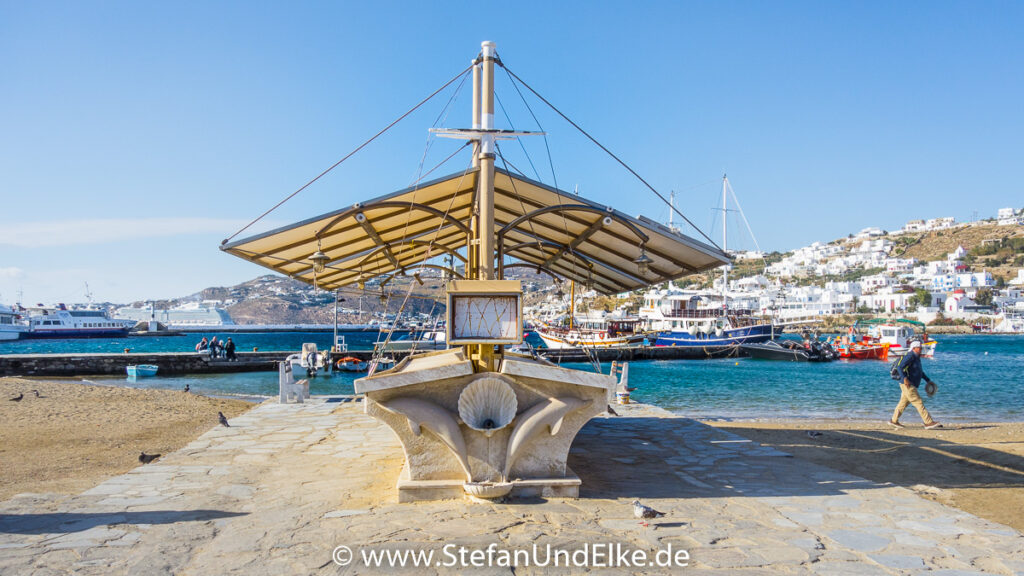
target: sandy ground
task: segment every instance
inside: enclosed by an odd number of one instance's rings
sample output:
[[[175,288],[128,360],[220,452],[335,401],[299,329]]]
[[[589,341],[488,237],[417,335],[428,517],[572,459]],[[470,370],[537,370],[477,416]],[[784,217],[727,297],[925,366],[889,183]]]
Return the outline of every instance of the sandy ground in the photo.
[[[953,424],[939,430],[926,430],[912,411],[901,419],[908,428],[896,431],[883,423],[839,421],[745,421],[735,422],[711,421],[707,423],[810,461],[878,482],[888,482],[912,489],[923,497],[955,507],[984,518],[1024,531],[1024,423]]]
[[[128,388],[86,385],[76,381],[47,381],[0,377],[0,501],[22,492],[75,494],[90,488],[111,476],[123,473],[137,466],[140,452],[165,454],[177,450],[218,424],[218,410],[230,419],[252,408],[254,404],[239,400],[215,399],[177,391],[132,389]],[[19,403],[8,400],[24,392],[24,397]],[[38,390],[39,398],[32,392]]]

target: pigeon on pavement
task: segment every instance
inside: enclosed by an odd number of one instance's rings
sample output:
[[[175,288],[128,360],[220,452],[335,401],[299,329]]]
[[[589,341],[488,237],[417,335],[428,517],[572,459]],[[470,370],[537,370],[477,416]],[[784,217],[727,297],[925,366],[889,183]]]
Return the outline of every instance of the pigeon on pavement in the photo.
[[[41,398],[40,393],[35,389],[31,390],[31,392],[33,392],[36,398]]]
[[[189,391],[190,393],[190,385],[188,384],[186,384],[184,388],[184,392],[188,393]]]
[[[811,438],[816,438],[821,436],[824,434],[821,432],[812,430],[808,430],[810,431],[807,431],[807,435]]]
[[[610,406],[612,405],[608,405],[607,408],[607,413],[614,416],[619,416],[619,414]]]
[[[639,502],[639,500],[634,500],[632,503],[634,515],[637,518],[642,520],[658,518],[658,517],[665,516],[665,513],[656,510]],[[643,521],[639,524],[645,526],[649,524]]]
[[[143,451],[138,458],[140,463],[145,464],[150,463],[161,456],[161,454],[154,454],[148,455]]]
[[[219,419],[219,423],[223,426],[226,427],[230,427],[228,422],[226,418],[223,414],[222,412],[218,412]]]

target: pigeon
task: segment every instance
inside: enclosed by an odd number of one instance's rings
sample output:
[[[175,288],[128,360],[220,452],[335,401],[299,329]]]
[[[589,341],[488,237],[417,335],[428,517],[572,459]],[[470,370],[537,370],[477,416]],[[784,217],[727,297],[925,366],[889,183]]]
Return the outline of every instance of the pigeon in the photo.
[[[218,412],[219,422],[222,426],[226,427],[230,427],[228,422],[226,418],[223,414],[222,412]]]
[[[161,456],[161,454],[154,454],[148,455],[143,451],[138,458],[140,463],[145,464],[150,463],[155,460]]]
[[[642,520],[647,519],[653,519],[658,517],[665,516],[665,513],[656,510],[648,506],[642,504],[637,500],[632,501],[634,516],[637,518]],[[648,526],[648,522],[641,521],[640,524],[644,526]]]
[[[810,431],[807,431],[807,435],[811,438],[816,438],[821,436],[824,434],[821,432],[812,430],[808,430]]]
[[[188,393],[189,391],[190,393],[190,385],[188,384],[186,384],[184,388],[184,392]]]
[[[18,397],[10,398],[9,401],[19,402],[23,399],[24,395],[23,393],[19,393]]]
[[[41,398],[40,394],[38,391],[38,390],[33,389],[32,391],[34,394],[36,398]]]
[[[612,405],[608,405],[607,408],[607,413],[614,416],[619,416],[619,414],[610,406]]]

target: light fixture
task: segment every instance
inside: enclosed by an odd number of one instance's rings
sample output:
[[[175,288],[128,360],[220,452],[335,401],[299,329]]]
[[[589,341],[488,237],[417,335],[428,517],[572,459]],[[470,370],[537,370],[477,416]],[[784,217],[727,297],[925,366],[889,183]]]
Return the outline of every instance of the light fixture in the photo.
[[[309,258],[313,265],[314,272],[319,273],[324,271],[326,265],[331,259],[321,251],[320,242],[318,238],[317,245],[317,251],[312,254]]]
[[[365,290],[365,282],[361,280],[360,280],[357,282],[357,286],[359,290]]]
[[[637,271],[642,276],[646,276],[650,268],[650,263],[654,261],[646,255],[645,248],[642,244],[641,247],[641,254],[633,262],[637,264]]]
[[[388,300],[387,294],[383,291],[383,287],[382,290],[380,294],[379,299],[381,305],[386,305]]]

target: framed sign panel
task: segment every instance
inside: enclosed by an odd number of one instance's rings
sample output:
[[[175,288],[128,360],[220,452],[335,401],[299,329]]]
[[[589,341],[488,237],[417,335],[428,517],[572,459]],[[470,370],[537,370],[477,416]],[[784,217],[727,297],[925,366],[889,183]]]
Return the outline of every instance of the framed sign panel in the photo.
[[[516,280],[455,280],[448,285],[447,316],[447,339],[449,344],[518,344],[522,342],[523,323],[522,318],[522,294],[520,282]]]

